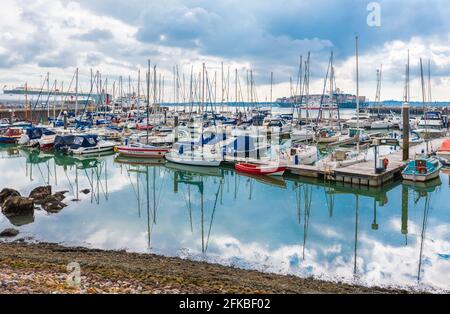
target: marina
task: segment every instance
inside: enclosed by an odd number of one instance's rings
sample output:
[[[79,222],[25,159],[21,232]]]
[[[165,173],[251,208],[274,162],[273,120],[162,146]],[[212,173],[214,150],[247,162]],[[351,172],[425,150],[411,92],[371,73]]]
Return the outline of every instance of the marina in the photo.
[[[417,1],[334,1],[314,2],[285,0],[282,5],[268,1],[134,1],[126,4],[120,1],[4,0],[0,52],[0,294],[140,294],[164,310],[277,310],[284,303],[270,294],[449,294],[450,290],[450,127],[448,22],[448,8],[437,0],[427,6]],[[173,294],[172,298],[157,298],[161,294]],[[215,300],[207,294],[225,294]]]
[[[399,115],[393,110],[383,115],[359,106],[359,91],[356,97],[357,110],[333,104],[333,97],[323,97],[319,107],[298,96],[290,107],[245,102],[238,106],[213,102],[207,66],[203,64],[197,90],[191,89],[191,103],[168,104],[162,102],[157,69],[149,60],[143,96],[139,75],[137,95],[113,97],[114,93],[103,91],[84,104],[60,102],[44,103],[45,108],[38,108],[39,99],[20,107],[2,109],[0,129],[0,173],[2,210],[0,228],[13,239],[31,239],[39,243],[50,243],[104,250],[124,250],[131,253],[153,254],[270,273],[344,283],[351,286],[376,287],[432,292],[450,291],[449,283],[437,275],[448,267],[450,242],[443,230],[450,224],[445,203],[450,184],[448,174],[448,112],[424,101],[421,115],[414,114],[407,92]],[[333,54],[329,63],[329,90],[334,88]],[[77,94],[57,92],[72,99],[79,99]],[[410,86],[407,73],[405,87]],[[309,88],[305,80],[302,90]]]

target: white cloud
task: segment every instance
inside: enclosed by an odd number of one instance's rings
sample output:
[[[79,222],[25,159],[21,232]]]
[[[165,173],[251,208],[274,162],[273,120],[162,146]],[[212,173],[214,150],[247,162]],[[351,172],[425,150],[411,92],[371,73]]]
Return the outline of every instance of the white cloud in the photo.
[[[321,93],[328,53],[332,49],[336,51],[337,85],[346,92],[355,93],[354,59],[352,55],[354,48],[353,35],[355,31],[361,31],[361,93],[373,99],[375,92],[375,70],[382,62],[384,67],[383,99],[401,99],[403,94],[403,76],[407,50],[410,49],[413,68],[411,87],[419,86],[417,67],[419,57],[432,59],[433,83],[433,99],[446,100],[450,69],[450,52],[448,24],[442,1],[436,0],[434,7],[423,1],[412,3],[396,0],[397,5],[382,0],[383,17],[382,27],[375,32],[359,22],[358,16],[366,14],[365,7],[350,0],[334,5],[321,0],[312,3],[284,0],[282,5],[275,6],[269,1],[184,1],[174,0],[162,3],[137,0],[124,1],[6,0],[2,2],[0,46],[0,85],[23,85],[27,80],[30,85],[39,85],[41,75],[48,71],[59,80],[70,81],[75,67],[80,67],[82,84],[87,85],[90,67],[94,67],[115,81],[119,75],[136,77],[138,68],[144,68],[148,57],[157,65],[166,82],[166,98],[172,98],[172,66],[177,63],[188,78],[192,64],[197,71],[205,61],[210,72],[219,71],[222,60],[227,67],[240,69],[241,83],[245,81],[245,71],[253,67],[259,101],[268,99],[270,71],[275,73],[274,97],[290,95],[289,77],[296,79],[299,55],[312,50],[312,93]],[[415,20],[436,21],[422,28],[413,25],[403,16],[413,16]],[[420,88],[412,88],[412,100],[421,100]],[[348,26],[342,27],[341,20],[346,20]],[[317,13],[316,19],[304,19]]]

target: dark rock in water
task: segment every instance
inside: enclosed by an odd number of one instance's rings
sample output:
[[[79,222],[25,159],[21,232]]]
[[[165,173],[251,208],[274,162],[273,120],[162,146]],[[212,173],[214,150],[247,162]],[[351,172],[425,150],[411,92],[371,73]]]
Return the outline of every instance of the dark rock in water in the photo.
[[[33,199],[37,204],[41,204],[44,199],[52,195],[52,187],[50,186],[44,186],[36,188],[30,193],[29,198]]]
[[[61,202],[62,201],[66,198],[64,194],[60,192],[56,193],[52,196],[50,197]]]
[[[20,232],[16,229],[5,229],[4,231],[0,232],[0,238],[16,237],[19,233]]]
[[[71,191],[65,190],[63,191],[59,191],[54,194],[60,194],[64,195],[70,192]]]
[[[64,208],[68,206],[61,201],[65,198],[64,195],[58,194],[56,194],[52,196],[49,196],[42,201],[42,208],[49,213],[58,213]]]
[[[2,208],[2,212],[6,215],[22,215],[35,212],[34,211],[34,203],[33,199],[19,196],[9,196],[11,197],[7,198],[3,204]]]
[[[13,189],[5,188],[0,193],[0,205],[3,204],[6,199],[12,196],[21,196],[21,194],[17,191]]]
[[[18,227],[29,224],[34,222],[34,200],[25,197],[15,196],[11,196],[3,203],[2,210],[3,213],[10,222],[13,225]]]
[[[72,202],[79,202],[82,200],[78,199],[72,199]]]
[[[17,227],[19,227],[30,224],[34,223],[35,219],[34,215],[34,211],[29,213],[17,215],[7,215],[5,214],[6,217],[11,224]]]
[[[90,193],[91,192],[90,189],[84,189],[80,191],[82,194],[86,194],[86,195]]]

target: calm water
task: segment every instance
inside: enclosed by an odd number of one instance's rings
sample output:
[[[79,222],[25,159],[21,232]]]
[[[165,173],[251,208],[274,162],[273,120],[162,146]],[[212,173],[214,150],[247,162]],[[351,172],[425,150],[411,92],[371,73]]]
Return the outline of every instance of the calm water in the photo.
[[[34,187],[50,183],[56,191],[69,190],[68,207],[56,215],[37,210],[33,217],[19,217],[12,221],[0,214],[0,230],[17,225],[23,238],[103,249],[124,249],[135,252],[147,252],[213,262],[269,272],[307,276],[373,285],[405,286],[423,289],[450,289],[450,191],[448,174],[442,174],[440,180],[427,187],[415,188],[398,183],[381,190],[354,189],[350,187],[300,179],[269,179],[253,178],[237,175],[230,168],[212,169],[185,168],[174,165],[147,165],[124,163],[111,156],[94,159],[77,159],[29,152],[12,148],[0,148],[0,187],[13,187],[26,196]],[[76,192],[87,187],[93,192],[87,196]]]

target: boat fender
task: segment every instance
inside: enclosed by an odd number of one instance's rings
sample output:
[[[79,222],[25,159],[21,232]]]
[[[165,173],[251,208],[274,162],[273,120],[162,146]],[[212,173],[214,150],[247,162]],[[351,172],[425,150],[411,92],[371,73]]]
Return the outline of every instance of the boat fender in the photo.
[[[384,165],[384,167],[386,170],[389,164],[389,159],[385,158],[383,161]]]
[[[297,154],[295,157],[295,165],[299,165],[300,162],[299,157]]]

